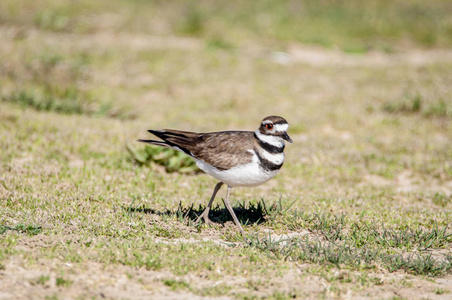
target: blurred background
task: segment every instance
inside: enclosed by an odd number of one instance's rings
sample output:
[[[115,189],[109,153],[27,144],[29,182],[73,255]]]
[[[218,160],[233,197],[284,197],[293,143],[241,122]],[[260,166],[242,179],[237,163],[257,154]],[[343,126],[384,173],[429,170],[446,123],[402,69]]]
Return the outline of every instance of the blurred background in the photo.
[[[387,111],[412,110],[411,102],[429,102],[426,107],[418,108],[429,113],[450,115],[450,105],[430,99],[429,91],[418,83],[436,75],[415,71],[432,63],[450,64],[452,40],[452,3],[446,0],[423,1],[419,0],[371,1],[155,1],[136,0],[90,1],[48,1],[4,0],[0,5],[1,40],[1,101],[21,104],[40,110],[119,117],[123,119],[141,117],[152,114],[155,121],[188,122],[199,128],[205,121],[237,124],[246,124],[243,115],[254,117],[253,124],[265,115],[290,113],[293,118],[311,118],[313,107],[322,102],[321,111],[315,110],[316,117],[342,109],[335,105],[345,101],[362,104],[362,109],[379,110],[382,104]],[[435,90],[442,101],[450,100],[450,75],[431,83],[429,90]],[[387,75],[396,64],[402,68],[409,64],[416,68],[412,72]],[[372,83],[376,80],[385,82],[381,88]],[[348,72],[349,66],[362,68]],[[358,104],[351,109],[360,109]]]

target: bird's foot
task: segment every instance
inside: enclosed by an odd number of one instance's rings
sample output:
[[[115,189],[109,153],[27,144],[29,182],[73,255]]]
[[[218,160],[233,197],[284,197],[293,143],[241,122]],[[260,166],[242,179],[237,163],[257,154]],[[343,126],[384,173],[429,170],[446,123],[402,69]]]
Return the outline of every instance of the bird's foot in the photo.
[[[214,222],[210,220],[208,216],[208,212],[203,212],[197,219],[194,223],[195,226],[199,224],[202,218],[205,221],[203,222],[209,225],[212,225]]]

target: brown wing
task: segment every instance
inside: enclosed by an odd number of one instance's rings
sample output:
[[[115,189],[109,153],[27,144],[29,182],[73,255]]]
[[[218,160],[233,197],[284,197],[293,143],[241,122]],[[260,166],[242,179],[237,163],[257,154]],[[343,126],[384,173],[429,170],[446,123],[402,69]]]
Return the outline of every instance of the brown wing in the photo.
[[[198,133],[175,130],[166,129],[164,130],[148,130],[153,134],[162,139],[165,142],[150,140],[140,140],[138,141],[160,146],[178,149],[193,157],[201,160],[221,170],[228,169],[237,165],[247,163],[252,160],[253,154],[247,151],[254,149],[254,143],[253,132],[241,131],[230,131],[206,133]]]
[[[235,166],[239,164],[246,164],[252,160],[253,154],[247,151],[253,149],[253,132],[239,131],[227,131],[223,132],[218,132],[199,134],[198,141],[190,150],[193,156],[221,170],[227,169]]]

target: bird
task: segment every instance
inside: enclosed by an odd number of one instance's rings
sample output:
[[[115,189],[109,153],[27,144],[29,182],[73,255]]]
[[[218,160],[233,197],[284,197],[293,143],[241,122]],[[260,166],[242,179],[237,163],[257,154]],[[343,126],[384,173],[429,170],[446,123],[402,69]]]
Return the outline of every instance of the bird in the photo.
[[[253,187],[263,184],[275,176],[281,168],[284,162],[285,141],[293,143],[287,132],[289,124],[282,116],[268,116],[263,119],[257,131],[225,131],[201,133],[169,129],[157,130],[147,130],[162,141],[141,139],[137,141],[149,144],[174,149],[182,152],[193,158],[200,169],[219,181],[215,186],[213,193],[207,206],[194,223],[198,224],[202,218],[206,224],[211,223],[208,215],[215,197],[224,183],[227,187],[224,203],[240,232],[245,237],[245,232],[233,210],[229,198],[232,187]]]

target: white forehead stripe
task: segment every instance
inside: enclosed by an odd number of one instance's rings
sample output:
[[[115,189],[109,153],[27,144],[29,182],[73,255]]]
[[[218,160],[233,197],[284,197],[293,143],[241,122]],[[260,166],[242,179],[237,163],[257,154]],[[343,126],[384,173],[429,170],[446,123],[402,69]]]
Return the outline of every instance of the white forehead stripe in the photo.
[[[277,132],[286,132],[289,126],[288,124],[275,124],[274,127]]]

